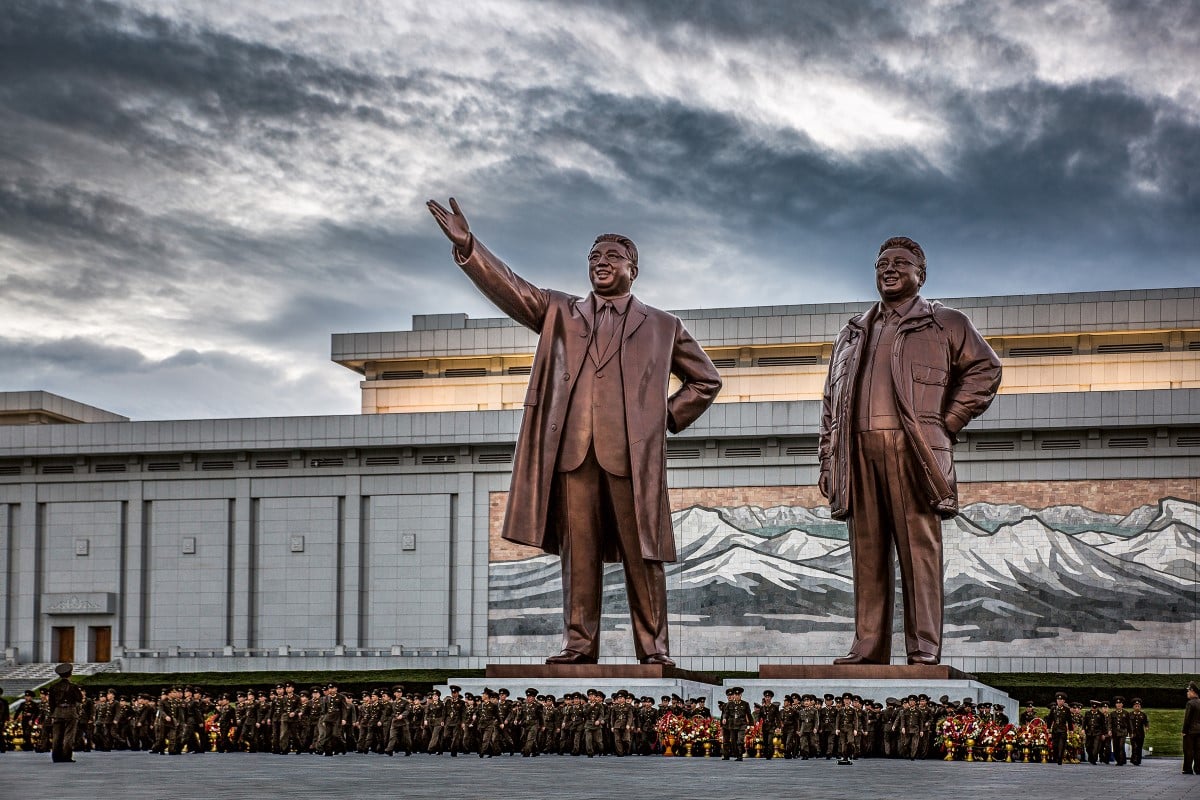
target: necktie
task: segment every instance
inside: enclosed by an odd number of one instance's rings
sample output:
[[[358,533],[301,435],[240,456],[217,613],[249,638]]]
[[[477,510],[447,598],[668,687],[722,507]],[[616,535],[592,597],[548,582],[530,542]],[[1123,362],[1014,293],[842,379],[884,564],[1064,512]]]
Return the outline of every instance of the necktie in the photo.
[[[606,354],[616,332],[616,311],[611,302],[605,301],[599,308],[596,319],[596,328],[593,340],[595,351],[595,359],[598,363]]]

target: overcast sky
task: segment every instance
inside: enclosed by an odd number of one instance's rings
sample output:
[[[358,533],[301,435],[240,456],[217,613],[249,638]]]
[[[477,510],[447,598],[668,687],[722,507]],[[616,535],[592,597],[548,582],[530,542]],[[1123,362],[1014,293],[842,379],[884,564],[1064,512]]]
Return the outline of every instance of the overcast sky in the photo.
[[[887,235],[906,234],[923,243],[929,259],[928,297],[1197,285],[1200,265],[1200,2],[1139,0],[1055,2],[563,2],[404,2],[388,0],[134,0],[118,2],[4,0],[0,34],[0,390],[44,389],[140,419],[358,413],[358,376],[328,361],[332,332],[409,329],[412,313],[498,314],[456,269],[423,201],[456,195],[480,239],[537,284],[586,293],[586,252],[598,232],[631,235],[642,251],[638,295],[658,307],[687,308],[872,299],[874,250]]]

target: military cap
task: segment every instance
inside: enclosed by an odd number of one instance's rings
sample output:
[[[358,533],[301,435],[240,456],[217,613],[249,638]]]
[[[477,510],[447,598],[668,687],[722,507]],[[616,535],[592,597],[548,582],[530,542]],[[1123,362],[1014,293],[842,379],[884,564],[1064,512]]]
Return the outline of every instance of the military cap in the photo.
[[[944,694],[939,698],[939,703],[943,704],[943,705],[948,703],[950,699],[948,695]]]
[[[765,689],[763,692],[763,696],[766,697],[774,697],[774,693],[773,690],[769,689]]]
[[[231,699],[229,694],[227,693],[223,693],[220,697],[220,699],[229,700]],[[142,700],[143,699],[150,699],[145,696],[146,695],[141,695]]]
[[[1028,700],[1026,703],[1026,707],[1031,708],[1035,706],[1035,704],[1033,700]]]
[[[981,708],[990,708],[992,704],[987,701],[982,702],[978,703],[978,707]]]
[[[596,691],[596,696],[601,699],[601,700],[606,699],[606,695],[603,691],[599,690]]]
[[[1133,698],[1132,699],[1132,705],[1141,705],[1143,701],[1139,698],[1135,697]]]
[[[556,699],[555,695],[551,694],[546,694],[544,697],[547,701],[554,702]]]
[[[326,686],[326,688],[338,688],[338,683],[335,681],[330,681]]]
[[[291,681],[286,681],[284,685],[285,688],[292,687],[290,688],[295,688],[295,684]]]
[[[916,698],[918,701],[922,700],[929,701],[929,696],[923,693],[919,693]]]
[[[1055,699],[1061,699],[1066,700],[1067,696],[1065,692],[1060,691],[1055,693]]]
[[[312,685],[309,691],[312,692],[320,692],[322,688],[318,685]]]
[[[995,704],[995,708],[998,710],[1002,711],[1006,707],[1002,704]]]
[[[277,689],[284,689],[285,687],[283,683],[277,683],[274,688]]]
[[[967,706],[974,707],[974,702],[972,698],[966,696],[963,700],[961,705],[965,707]]]
[[[696,698],[695,702],[703,706],[706,702],[706,697],[702,695]]]
[[[128,703],[129,701],[129,697],[125,695],[121,695],[118,699],[118,702],[123,702]]]
[[[538,692],[536,688],[530,687],[525,690],[525,697],[537,696]]]
[[[727,688],[725,692],[726,696],[730,696],[734,694],[739,694],[743,693],[743,687],[733,687]]]
[[[671,700],[672,699],[670,695],[662,695],[660,699],[661,701],[666,702]]]
[[[1194,681],[1190,681],[1187,685],[1186,690],[1196,693],[1200,693],[1200,689],[1198,689],[1197,685]]]
[[[899,704],[899,700],[894,697],[887,697],[885,701],[887,705],[895,705]]]
[[[1114,699],[1114,705],[1117,704],[1124,704],[1124,697],[1122,696],[1115,696]]]
[[[66,662],[58,664],[55,668],[55,672],[61,677],[67,677],[71,675],[73,671],[73,664]]]
[[[683,698],[679,695],[675,693],[674,692],[671,696],[671,700],[674,701],[683,702]]]
[[[497,694],[505,696],[509,696],[510,692],[507,688],[500,688],[497,693]]]
[[[843,693],[842,698],[844,700],[848,699],[852,700],[853,698],[853,693],[847,691]]]
[[[431,697],[435,696],[440,697],[441,693],[439,689],[435,688],[431,690],[430,695]]]
[[[447,688],[453,693],[460,693],[462,690],[460,686],[455,685],[451,685]]]
[[[826,701],[835,699],[835,698],[834,694],[830,693],[825,693],[824,696],[824,700],[827,700]]]
[[[1074,709],[1082,709],[1082,703],[1078,701],[1070,702],[1069,706]]]

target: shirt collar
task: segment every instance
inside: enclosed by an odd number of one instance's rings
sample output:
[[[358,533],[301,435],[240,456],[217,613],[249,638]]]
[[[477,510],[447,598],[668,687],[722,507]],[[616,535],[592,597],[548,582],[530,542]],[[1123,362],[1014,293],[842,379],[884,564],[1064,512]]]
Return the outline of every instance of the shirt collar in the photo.
[[[593,293],[591,296],[594,311],[598,312],[601,307],[607,302],[611,302],[615,311],[619,315],[624,316],[632,299],[632,294],[628,294],[620,297],[612,298],[605,298],[598,296]]]
[[[919,295],[916,295],[900,305],[890,309],[881,302],[881,310],[880,319],[896,318],[901,319],[907,316],[919,299]]]

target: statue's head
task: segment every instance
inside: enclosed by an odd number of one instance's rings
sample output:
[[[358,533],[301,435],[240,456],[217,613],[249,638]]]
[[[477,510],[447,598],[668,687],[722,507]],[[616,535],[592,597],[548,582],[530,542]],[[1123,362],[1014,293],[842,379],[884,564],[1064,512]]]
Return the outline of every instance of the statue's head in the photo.
[[[915,296],[923,285],[926,277],[926,261],[924,252],[920,245],[908,237],[891,237],[880,246],[876,263],[876,283],[881,299],[894,303],[901,303]]]
[[[638,252],[635,244],[628,238],[619,234],[602,234],[596,238],[588,257],[589,269],[589,277],[595,294],[602,297],[619,297],[629,293],[632,283],[636,279],[638,272]]]

